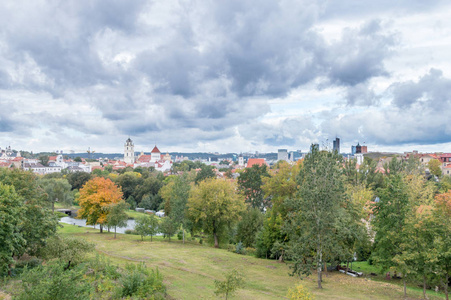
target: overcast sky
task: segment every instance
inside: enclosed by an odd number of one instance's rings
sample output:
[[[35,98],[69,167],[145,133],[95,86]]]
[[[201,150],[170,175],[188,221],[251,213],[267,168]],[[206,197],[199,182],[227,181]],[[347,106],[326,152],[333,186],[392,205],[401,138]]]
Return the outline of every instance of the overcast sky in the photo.
[[[161,151],[214,152],[276,152],[278,148],[307,150],[311,143],[330,144],[337,135],[342,140],[342,152],[349,152],[352,144],[365,143],[370,151],[451,151],[451,2],[415,0],[268,1],[264,0],[184,1],[22,1],[12,0],[0,2],[0,148],[8,145],[17,150],[47,151],[62,150],[85,151],[89,147],[98,152],[122,152],[125,140],[130,136],[134,142],[136,151],[150,151],[156,142]]]

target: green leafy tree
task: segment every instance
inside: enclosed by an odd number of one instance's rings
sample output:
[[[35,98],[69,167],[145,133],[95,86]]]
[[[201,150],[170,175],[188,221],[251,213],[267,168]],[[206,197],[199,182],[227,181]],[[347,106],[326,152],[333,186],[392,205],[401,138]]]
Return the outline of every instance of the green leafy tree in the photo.
[[[188,213],[195,227],[202,229],[205,232],[212,235],[214,239],[214,246],[219,249],[219,240],[221,232],[225,229],[229,228],[239,220],[241,212],[244,210],[244,202],[241,196],[236,193],[235,185],[229,181],[217,179],[208,179],[201,182],[191,190],[188,202]]]
[[[216,287],[215,294],[218,295],[224,295],[226,299],[236,293],[236,291],[244,286],[244,277],[235,269],[230,272],[226,274],[226,279],[223,281],[215,280],[215,289]]]
[[[312,146],[312,151],[305,158],[299,174],[299,191],[297,197],[287,203],[290,210],[285,228],[290,237],[290,254],[294,261],[293,274],[310,275],[312,267],[316,267],[318,278],[318,287],[322,289],[322,270],[326,255],[337,252],[335,247],[340,247],[340,237],[336,234],[343,228],[339,222],[346,217],[345,205],[345,196],[340,167],[340,157],[335,153],[324,151],[320,152],[317,146]]]
[[[20,231],[20,226],[24,219],[22,207],[22,201],[15,191],[14,187],[0,183],[0,259],[0,272],[8,271],[9,273],[11,267],[14,262],[13,256],[18,253],[21,253],[25,247],[26,241]]]
[[[442,176],[441,163],[438,159],[433,159],[428,162],[428,166],[430,173],[438,177],[440,177]]]
[[[89,242],[84,239],[72,237],[66,237],[57,235],[52,237],[47,241],[47,245],[41,250],[41,255],[46,259],[58,259],[65,264],[65,269],[67,270],[72,266],[82,262],[84,260],[86,253],[93,251],[95,247],[94,243]]]
[[[139,202],[143,200],[145,199],[143,198],[147,195],[151,197],[158,194],[159,191],[163,185],[162,181],[157,177],[156,176],[152,176],[145,179],[138,185],[136,187],[133,194],[138,203]],[[155,209],[157,208],[152,208]]]
[[[158,194],[153,194],[155,195],[144,195],[139,205],[142,209],[143,208],[150,210],[158,211],[160,206],[163,201],[162,197]]]
[[[256,256],[264,258],[277,257],[277,255],[271,251],[276,243],[283,243],[287,241],[287,235],[282,231],[282,227],[284,223],[283,219],[280,213],[274,208],[266,212],[262,230],[257,233],[256,242]],[[281,256],[278,258],[283,260],[283,256]]]
[[[430,217],[430,210],[428,206],[421,205],[412,212],[408,214],[404,226],[400,229],[402,237],[402,241],[399,246],[401,251],[392,258],[397,268],[403,274],[404,284],[404,297],[407,298],[406,289],[406,281],[407,277],[416,276],[422,279],[423,283],[423,294],[426,300],[426,287],[429,274],[432,274],[433,269],[433,263],[428,257],[434,247],[434,241],[433,230],[429,230],[433,228]]]
[[[200,172],[199,170],[195,179],[195,183],[198,184],[202,181],[203,181],[209,178],[216,178],[216,175],[214,171],[213,172],[214,167],[209,166],[205,165],[202,165]]]
[[[242,218],[237,227],[237,234],[236,239],[244,244],[245,247],[255,247],[256,236],[259,231],[263,225],[263,216],[259,209],[253,208],[249,208],[242,214]]]
[[[398,266],[392,259],[397,255],[402,255],[401,243],[404,241],[404,235],[402,231],[406,224],[407,218],[412,209],[409,204],[409,198],[407,192],[407,187],[403,179],[402,174],[397,174],[386,177],[386,187],[379,191],[380,202],[375,203],[373,210],[374,216],[372,224],[376,232],[372,257],[377,265],[385,269]]]
[[[72,187],[69,182],[65,179],[42,179],[38,181],[39,186],[44,190],[47,198],[47,201],[51,203],[52,212],[54,212],[54,208],[55,202],[60,202],[65,204],[71,207],[73,199],[73,195],[71,192]]]
[[[39,158],[40,163],[44,166],[48,166],[49,162],[49,156],[47,155],[40,155]]]
[[[173,236],[176,232],[178,228],[177,223],[170,217],[165,217],[161,222],[159,228],[161,232],[162,233],[163,233],[165,237],[168,237],[169,241],[171,240],[171,236]]]
[[[434,260],[435,264],[435,271],[439,278],[440,284],[443,286],[447,300],[449,299],[449,295],[448,291],[451,274],[451,189],[450,191],[436,195],[433,207],[434,207],[432,217],[435,231],[433,245],[434,245],[433,249],[429,254],[429,259]]]
[[[114,227],[114,238],[116,238],[116,231],[117,227],[123,228],[122,227],[127,227],[128,216],[126,212],[127,211],[129,206],[126,202],[122,200],[118,203],[112,204],[108,207],[109,212],[107,216],[107,225],[111,227]]]
[[[73,190],[75,189],[78,190],[82,188],[84,184],[90,180],[91,178],[91,174],[84,172],[76,172],[68,174],[66,178],[71,185]]]
[[[134,193],[137,188],[142,182],[142,176],[140,173],[134,172],[124,172],[126,173],[122,174],[116,178],[115,183],[119,186],[120,186],[122,191],[124,195],[124,199],[126,199],[131,196],[135,194]]]
[[[152,241],[152,237],[159,233],[160,224],[158,218],[153,214],[149,216],[148,227],[148,235],[152,236],[151,237],[151,241]]]
[[[135,220],[135,230],[141,237],[142,242],[143,240],[143,238],[148,235],[149,235],[149,223],[150,219],[149,216],[145,215],[141,216],[138,216]]]
[[[262,178],[268,175],[266,164],[261,166],[256,164],[250,168],[246,168],[243,173],[242,171],[238,179],[238,185],[239,189],[245,198],[245,202],[249,204],[250,206],[258,209],[263,210],[265,206],[264,199],[264,193],[262,187],[263,183]]]
[[[165,202],[165,214],[170,217],[177,227],[181,226],[183,231],[183,244],[185,241],[185,229],[189,221],[187,217],[187,203],[191,187],[188,176],[185,174],[181,176],[173,176],[170,182],[161,189],[161,195]]]
[[[14,256],[20,256],[26,252],[30,255],[35,255],[39,249],[44,246],[47,238],[55,234],[58,224],[58,219],[50,210],[46,208],[45,202],[45,195],[42,189],[38,187],[37,182],[36,175],[30,172],[17,169],[11,170],[0,168],[0,182],[6,185],[13,186],[15,191],[19,197],[22,217],[18,233],[26,242],[26,247],[16,247]]]
[[[130,209],[134,210],[136,207],[136,202],[134,197],[133,196],[129,196],[126,201],[129,205]]]

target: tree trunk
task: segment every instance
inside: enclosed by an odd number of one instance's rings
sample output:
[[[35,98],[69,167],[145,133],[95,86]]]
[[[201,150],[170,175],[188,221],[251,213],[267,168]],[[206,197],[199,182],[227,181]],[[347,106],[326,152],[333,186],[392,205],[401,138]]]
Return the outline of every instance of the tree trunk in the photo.
[[[449,300],[448,290],[449,278],[448,274],[446,274],[446,281],[444,285],[444,289],[446,298],[446,300]]]
[[[219,244],[217,234],[216,232],[213,233],[214,237],[214,246],[215,248],[219,248]]]
[[[116,239],[116,225],[114,228],[115,230],[114,235],[114,239]]]
[[[52,213],[54,213],[54,201],[52,201]]]
[[[185,231],[182,225],[183,235],[183,244],[185,244]]]
[[[283,255],[284,257],[284,250],[282,250],[281,255],[279,258],[279,262],[282,263],[284,262]]]
[[[322,253],[320,249],[318,249],[318,254],[319,258],[317,267],[318,277],[318,288],[321,289],[322,289],[322,282],[321,284],[322,278]]]
[[[423,293],[424,299],[428,299],[426,295],[426,276],[424,273],[423,278]]]
[[[103,233],[103,227],[101,223],[100,226],[100,233]]]
[[[108,232],[109,234],[110,232],[110,226],[107,226]],[[116,229],[116,228],[115,227],[115,229]]]
[[[407,275],[403,274],[403,279],[404,293],[404,299],[407,299],[406,288],[406,276]]]

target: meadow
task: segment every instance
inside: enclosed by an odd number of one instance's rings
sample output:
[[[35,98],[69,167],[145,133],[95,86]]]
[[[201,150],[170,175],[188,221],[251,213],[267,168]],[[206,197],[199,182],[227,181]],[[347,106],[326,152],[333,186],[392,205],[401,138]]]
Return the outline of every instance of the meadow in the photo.
[[[316,274],[302,280],[297,277],[290,276],[289,263],[280,263],[274,260],[259,259],[252,256],[241,255],[222,249],[216,249],[205,244],[201,244],[197,241],[189,241],[184,244],[175,237],[170,242],[162,237],[154,237],[152,243],[149,236],[142,241],[140,236],[119,234],[115,240],[112,232],[100,234],[98,230],[65,224],[63,228],[59,229],[61,234],[81,237],[96,244],[96,252],[105,255],[114,263],[122,266],[128,263],[144,262],[148,267],[158,268],[164,276],[164,281],[167,286],[169,299],[216,299],[214,292],[214,280],[224,280],[224,274],[235,268],[244,275],[246,284],[243,289],[239,289],[234,299],[285,299],[289,288],[293,288],[300,283],[304,286],[319,299],[403,299],[402,287],[399,282],[383,280],[383,276],[354,278],[338,272],[329,272],[323,279],[323,290],[317,289]],[[420,288],[410,287],[408,291],[408,299],[422,299],[422,293]],[[374,269],[366,263],[354,263],[354,269],[370,271]],[[444,299],[444,295],[429,291],[429,299]]]

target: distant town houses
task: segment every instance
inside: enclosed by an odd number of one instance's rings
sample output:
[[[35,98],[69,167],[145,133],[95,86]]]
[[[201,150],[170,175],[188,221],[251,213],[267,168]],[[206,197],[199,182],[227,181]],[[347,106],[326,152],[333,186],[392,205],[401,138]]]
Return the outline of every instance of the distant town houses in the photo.
[[[3,149],[0,148],[0,167],[13,168],[28,170],[33,172],[37,174],[44,175],[52,173],[56,173],[61,172],[65,170],[70,173],[73,172],[91,172],[91,167],[90,163],[84,161],[80,162],[76,162],[71,159],[63,157],[62,153],[55,156],[49,156],[48,166],[44,166],[38,159],[30,159],[22,157],[20,151],[13,151],[9,145],[7,148]]]
[[[81,158],[76,161],[60,152],[48,157],[49,162],[45,161],[45,166],[38,158],[23,158],[20,151],[13,150],[10,146],[0,149],[0,168],[18,168],[31,171],[41,175],[62,172],[70,173],[79,172],[85,172],[90,173],[95,170],[104,170],[108,167],[115,171],[127,168],[135,168],[139,167],[152,168],[167,175],[171,174],[184,173],[172,168],[175,163],[180,163],[190,159],[182,155],[172,157],[168,152],[164,153],[155,145],[150,152],[135,152],[135,145],[130,137],[124,142],[124,152],[123,157],[114,159],[102,158],[94,160]],[[191,158],[194,162],[198,161],[212,167],[218,178],[239,176],[240,169],[251,168],[255,165],[270,167],[280,161],[284,161],[293,164],[304,157],[307,153],[303,153],[299,150],[291,151],[284,149],[278,149],[277,153],[262,154],[257,152],[253,153],[248,152],[239,154],[231,154],[229,158],[220,157],[218,153],[211,153],[200,158]],[[364,158],[368,156],[377,160],[376,172],[384,173],[388,170],[383,167],[393,159],[407,159],[411,156],[417,158],[427,173],[430,161],[437,160],[443,175],[451,176],[451,153],[420,153],[416,151],[405,153],[401,155],[390,153],[368,152],[368,147],[358,144],[351,147],[351,153],[342,153],[344,159],[355,159],[357,169],[364,163]],[[340,151],[340,140],[338,136],[333,142],[333,151]],[[261,155],[269,155],[262,159]],[[315,144],[318,148],[320,144]]]
[[[124,144],[124,155],[123,162],[128,166],[135,168],[139,166],[142,167],[154,167],[156,171],[166,172],[170,171],[172,167],[173,163],[170,153],[162,154],[156,145],[154,147],[149,154],[144,154],[143,150],[140,155],[136,156],[135,157],[134,144],[133,142],[129,137]]]

